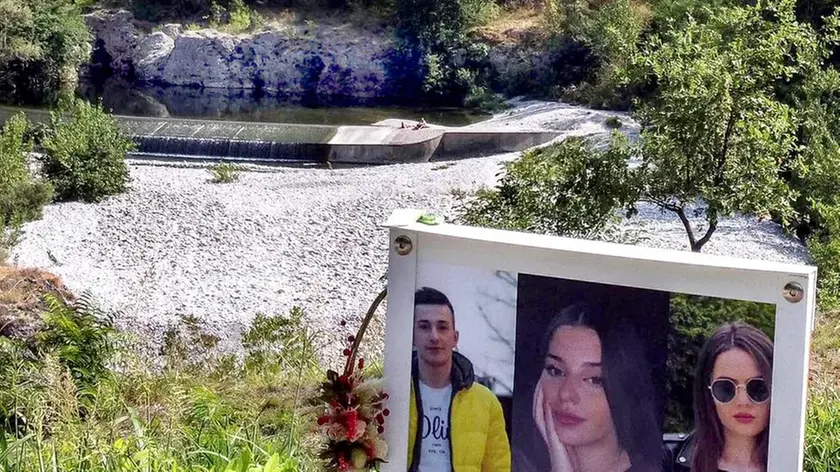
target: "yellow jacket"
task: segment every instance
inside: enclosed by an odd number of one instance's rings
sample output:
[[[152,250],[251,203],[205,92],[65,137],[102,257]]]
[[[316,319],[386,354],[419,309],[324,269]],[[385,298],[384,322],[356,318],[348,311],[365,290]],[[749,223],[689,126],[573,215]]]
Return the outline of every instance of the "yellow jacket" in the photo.
[[[453,361],[452,386],[453,396],[450,406],[450,441],[452,472],[509,472],[511,468],[511,453],[501,404],[490,389],[474,380],[472,365],[468,359],[455,351]],[[413,363],[412,385],[410,397],[408,471],[416,471],[419,464],[419,448],[418,415],[420,399],[415,394],[417,387],[416,358]]]

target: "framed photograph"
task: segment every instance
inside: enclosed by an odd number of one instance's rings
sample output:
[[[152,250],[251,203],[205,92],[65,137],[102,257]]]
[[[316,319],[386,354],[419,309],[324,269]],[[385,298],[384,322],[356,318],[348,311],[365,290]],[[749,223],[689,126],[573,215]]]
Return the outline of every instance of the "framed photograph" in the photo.
[[[802,471],[810,338],[814,320],[816,267],[749,260],[447,224],[420,224],[421,210],[406,209],[394,212],[387,223],[390,244],[386,325],[385,382],[390,413],[385,432],[389,453],[382,471],[453,470],[578,472],[582,469],[625,472],[715,470],[745,460],[774,472]]]

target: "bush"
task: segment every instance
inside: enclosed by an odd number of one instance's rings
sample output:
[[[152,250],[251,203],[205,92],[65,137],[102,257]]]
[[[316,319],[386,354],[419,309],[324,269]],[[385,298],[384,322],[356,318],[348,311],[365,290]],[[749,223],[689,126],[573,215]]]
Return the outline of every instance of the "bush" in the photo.
[[[0,44],[0,89],[4,100],[13,103],[52,103],[62,92],[71,91],[76,82],[78,67],[87,60],[90,52],[90,36],[78,7],[68,0],[0,0]]]
[[[63,101],[58,109],[51,113],[51,132],[43,139],[42,171],[47,178],[54,185],[57,199],[61,201],[78,200],[89,202],[96,202],[106,197],[124,192],[130,180],[125,158],[127,153],[135,149],[135,144],[123,135],[114,119],[105,112],[100,105],[93,105],[79,99]]]
[[[472,41],[469,36],[471,28],[478,22],[484,21],[492,9],[489,0],[399,0],[396,4],[397,34],[398,42],[390,57],[388,67],[389,84],[393,88],[392,95],[416,101],[418,97],[432,103],[465,105],[469,96],[471,104],[486,102],[482,100],[475,100],[489,84],[489,47],[477,41]]]
[[[628,167],[629,149],[625,136],[615,133],[607,150],[599,150],[582,138],[570,137],[560,143],[524,152],[521,158],[504,164],[504,175],[496,189],[483,189],[463,207],[461,217],[467,224],[584,238],[597,236],[609,227],[618,217],[616,210],[636,203],[636,195],[631,171]]]
[[[230,183],[239,180],[241,168],[235,164],[225,163],[219,163],[211,166],[208,170],[213,177],[212,182],[215,183]]]
[[[279,472],[317,471],[312,438],[304,425],[315,420],[304,408],[304,398],[317,390],[318,384],[294,367],[303,366],[313,358],[306,340],[313,336],[300,321],[300,310],[281,323],[263,317],[244,333],[251,354],[261,352],[266,364],[236,363],[223,356],[193,364],[182,358],[162,369],[157,366],[159,360],[139,354],[146,347],[124,333],[116,333],[111,360],[112,370],[108,370],[93,386],[79,387],[70,374],[85,364],[73,363],[100,345],[103,333],[94,329],[93,336],[78,336],[96,326],[92,319],[82,318],[76,306],[59,308],[60,317],[47,327],[52,349],[31,350],[17,340],[0,337],[0,471],[33,472],[43,470],[38,464],[49,464],[56,470],[85,470],[93,472],[155,470],[259,470]],[[268,347],[281,343],[284,356],[301,362],[278,366]],[[190,351],[183,346],[172,350],[173,355]],[[100,363],[91,362],[91,371],[99,371]],[[81,346],[83,338],[91,340],[91,347]],[[190,343],[193,339],[180,339],[176,342]]]
[[[44,329],[39,333],[37,341],[39,348],[55,352],[58,360],[65,365],[78,388],[83,390],[95,387],[98,382],[109,374],[108,365],[114,352],[112,339],[115,333],[113,326],[113,314],[100,309],[88,294],[83,295],[73,306],[51,293],[43,296],[49,307],[44,317]]]
[[[820,307],[825,310],[836,309],[840,304],[840,206],[833,205],[817,204],[816,208],[822,218],[824,226],[808,237],[807,246],[814,261],[818,267],[819,274],[818,281],[818,299]]]
[[[21,112],[8,120],[0,133],[0,264],[6,259],[9,251],[19,239],[20,226],[26,222],[41,218],[43,207],[52,200],[52,187],[47,183],[32,179],[28,167],[28,154],[32,149],[32,144],[27,140],[28,123]]]
[[[588,105],[595,108],[618,109],[629,109],[631,96],[621,88],[616,73],[627,63],[650,21],[651,15],[644,3],[636,3],[626,0],[593,3],[583,0],[550,0],[547,10],[547,21],[558,37],[551,42],[552,56],[558,56],[554,63],[561,80],[554,81],[556,89],[555,98]],[[570,53],[585,60],[571,61],[562,59]],[[575,64],[577,68],[570,71],[564,69],[569,62]]]

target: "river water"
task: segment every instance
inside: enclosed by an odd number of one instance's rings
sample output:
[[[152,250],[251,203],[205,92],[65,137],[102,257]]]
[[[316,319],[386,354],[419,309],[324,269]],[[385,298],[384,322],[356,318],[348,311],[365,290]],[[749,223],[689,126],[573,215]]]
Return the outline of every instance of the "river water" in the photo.
[[[157,117],[212,119],[218,120],[329,125],[369,125],[388,118],[418,120],[422,118],[431,123],[448,126],[462,126],[486,120],[490,115],[464,109],[446,108],[387,106],[345,106],[333,103],[321,106],[305,106],[299,103],[282,97],[256,94],[249,90],[204,89],[200,88],[142,86],[118,80],[110,80],[99,84],[84,82],[78,87],[77,94],[88,100],[101,100],[104,107],[119,115]]]

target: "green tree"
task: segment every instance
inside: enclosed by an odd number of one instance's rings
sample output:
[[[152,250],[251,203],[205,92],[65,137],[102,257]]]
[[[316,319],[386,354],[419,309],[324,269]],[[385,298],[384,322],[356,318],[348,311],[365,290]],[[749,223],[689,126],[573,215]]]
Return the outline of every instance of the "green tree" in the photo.
[[[599,149],[582,137],[570,137],[560,143],[524,152],[520,158],[504,164],[504,173],[497,188],[480,190],[465,206],[461,218],[468,224],[505,229],[584,238],[598,237],[618,219],[617,208],[630,206],[636,201],[637,192],[628,163],[631,157],[631,149],[624,134],[615,131],[609,146]]]
[[[80,200],[88,202],[96,202],[106,197],[124,192],[130,180],[129,172],[125,160],[127,153],[135,149],[136,144],[123,134],[114,118],[105,112],[100,105],[93,105],[80,99],[62,101],[57,110],[51,113],[50,130],[42,143],[44,153],[40,156],[43,174],[54,184],[57,200]]]
[[[78,67],[88,58],[90,51],[90,35],[79,10],[72,2],[65,0],[0,0],[0,85],[4,99],[13,102],[41,103],[53,101],[63,91],[70,90],[75,85]]]
[[[635,116],[643,126],[641,145],[642,164],[637,172],[643,184],[642,199],[674,213],[684,225],[692,251],[700,251],[716,230],[719,218],[738,213],[768,216],[772,213],[784,219],[790,216],[791,189],[780,176],[794,154],[800,117],[793,107],[779,99],[775,89],[778,85],[810,71],[819,60],[819,47],[815,32],[795,19],[792,0],[752,6],[710,9],[707,23],[691,19],[677,27],[671,26],[651,37],[634,57],[626,75],[630,82],[650,84],[655,91],[639,101]],[[692,223],[692,218],[701,218],[705,224]]]
[[[489,15],[491,0],[396,0],[397,37],[398,43],[389,63],[390,82],[396,89],[395,96],[411,97],[415,102],[420,95],[431,101],[462,104],[472,102],[488,102],[490,97],[486,87],[488,80],[488,47],[482,43],[470,40],[470,30]]]

